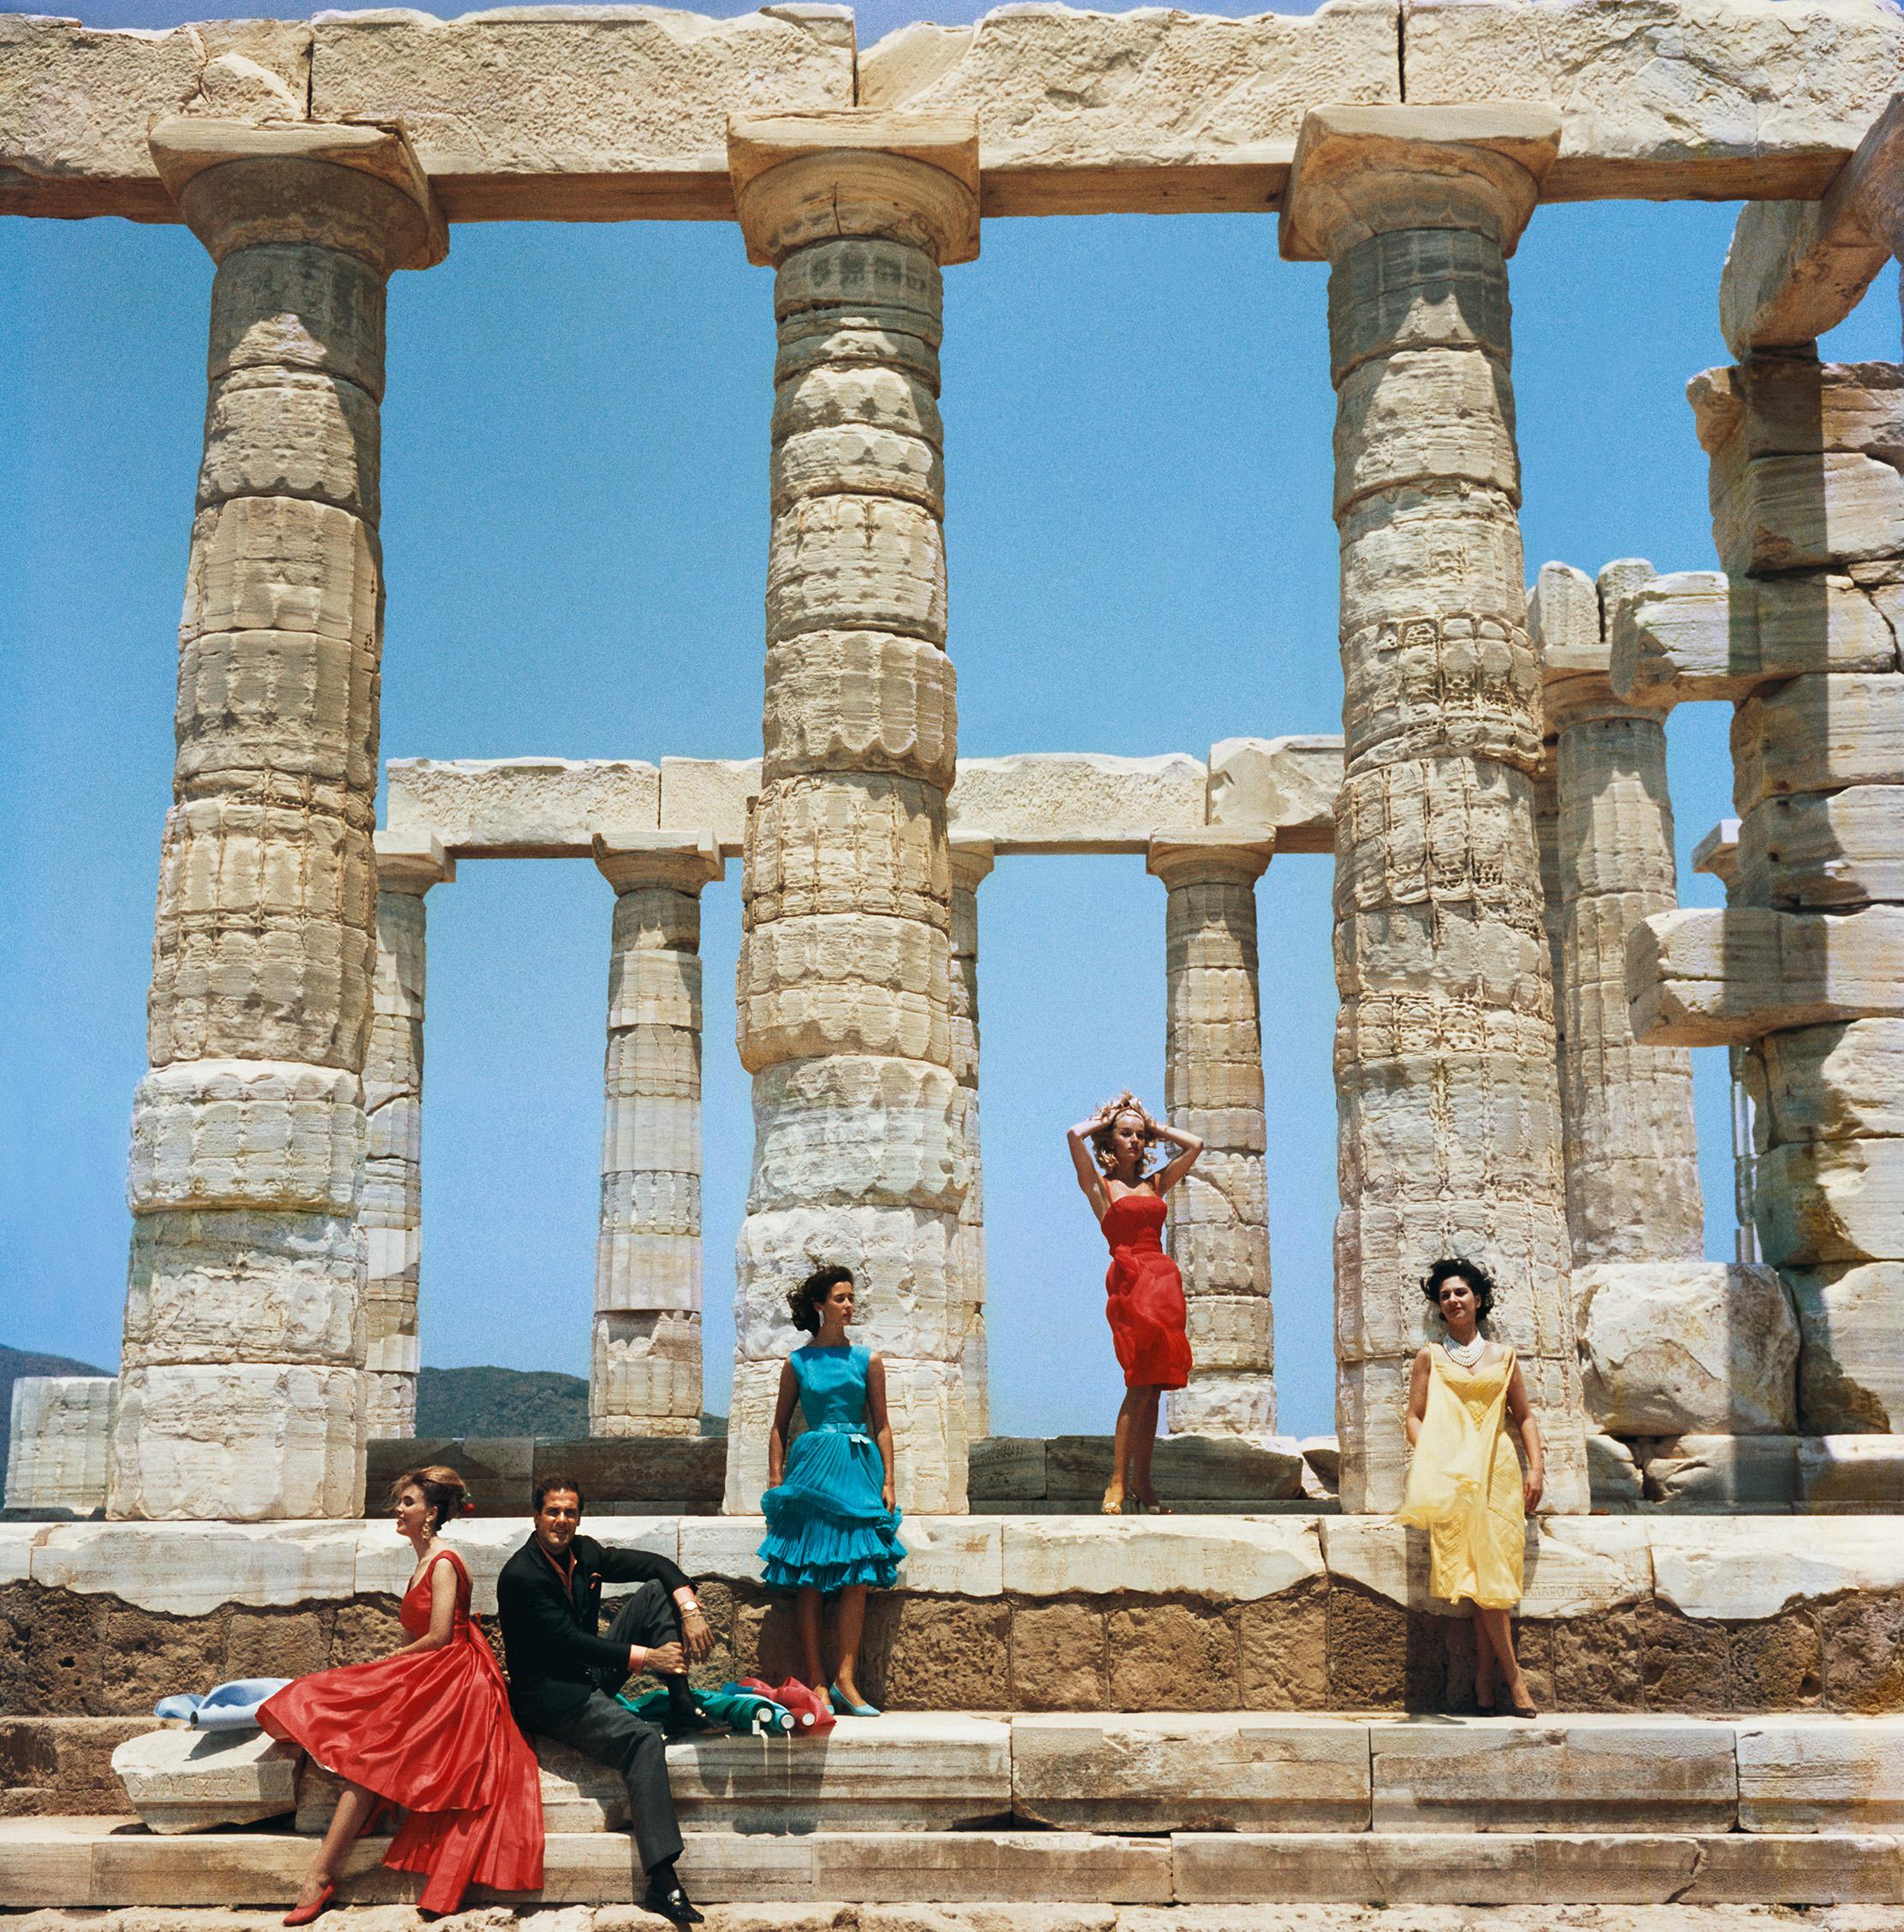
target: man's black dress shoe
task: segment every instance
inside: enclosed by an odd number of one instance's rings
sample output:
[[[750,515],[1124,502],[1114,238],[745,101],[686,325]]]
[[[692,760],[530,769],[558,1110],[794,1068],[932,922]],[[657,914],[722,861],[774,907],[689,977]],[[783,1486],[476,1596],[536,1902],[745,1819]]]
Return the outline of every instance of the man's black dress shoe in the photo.
[[[667,1919],[676,1925],[687,1926],[702,1923],[704,1916],[695,1907],[677,1880],[666,1885],[650,1884],[639,1902],[641,1908]]]

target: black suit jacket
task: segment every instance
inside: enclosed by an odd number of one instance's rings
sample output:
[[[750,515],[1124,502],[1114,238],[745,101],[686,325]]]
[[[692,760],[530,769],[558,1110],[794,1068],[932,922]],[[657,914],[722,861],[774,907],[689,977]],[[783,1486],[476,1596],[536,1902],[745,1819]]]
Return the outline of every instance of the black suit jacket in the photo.
[[[571,1717],[595,1689],[614,1692],[628,1676],[628,1650],[598,1635],[602,1583],[659,1581],[669,1593],[689,1585],[687,1575],[667,1557],[629,1549],[608,1547],[578,1533],[569,1546],[574,1562],[569,1586],[532,1534],[502,1568],[497,1583],[498,1613],[513,1704],[522,1726],[531,1730]]]

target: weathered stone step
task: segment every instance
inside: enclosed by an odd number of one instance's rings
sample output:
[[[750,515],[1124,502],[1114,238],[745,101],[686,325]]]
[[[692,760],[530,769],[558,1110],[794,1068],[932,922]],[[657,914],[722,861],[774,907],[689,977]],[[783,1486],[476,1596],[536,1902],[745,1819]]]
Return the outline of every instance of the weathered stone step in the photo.
[[[767,1905],[834,1901],[949,1904],[986,1900],[1124,1904],[1357,1903],[1885,1905],[1904,1903],[1904,1852],[1890,1835],[1698,1834],[1583,1834],[1353,1833],[1201,1834],[1135,1837],[1071,1832],[973,1831],[921,1836],[911,1832],[689,1833],[680,1870],[697,1899]],[[294,1897],[312,1850],[308,1838],[256,1829],[187,1839],[151,1836],[124,1818],[0,1819],[0,1909],[282,1906]],[[555,1834],[547,1841],[543,1905],[626,1902],[635,1887],[628,1839],[616,1833]],[[340,1897],[346,1905],[414,1899],[421,1881],[382,1869],[383,1840],[365,1840],[350,1852]]]

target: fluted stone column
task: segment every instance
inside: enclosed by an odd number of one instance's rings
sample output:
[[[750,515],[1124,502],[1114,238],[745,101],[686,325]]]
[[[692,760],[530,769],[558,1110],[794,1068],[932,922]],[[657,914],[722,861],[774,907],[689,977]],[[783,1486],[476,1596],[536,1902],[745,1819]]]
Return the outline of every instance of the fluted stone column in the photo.
[[[775,266],[776,360],[762,786],[747,819],[738,1000],[739,1052],[754,1081],[756,1141],[748,1205],[737,1254],[737,1354],[726,1507],[755,1511],[765,1478],[765,1441],[781,1358],[798,1337],[786,1322],[786,1290],[817,1264],[839,1262],[860,1281],[859,1341],[886,1354],[900,1505],[912,1513],[961,1512],[966,1508],[965,1301],[958,1227],[968,1173],[964,1093],[952,1070],[950,976],[951,889],[944,803],[956,756],[955,687],[946,655],[941,432],[937,406],[941,264],[972,259],[978,248],[976,128],[972,118],[848,111],[731,123],[729,161],[750,259]]]
[[[723,861],[713,837],[661,832],[636,841],[595,839],[596,863],[616,891],[609,980],[600,1214],[590,1392],[590,1432],[596,1437],[695,1437],[703,1408],[701,1185],[702,970],[699,952],[702,889],[723,876]]]
[[[1337,806],[1336,960],[1342,1004],[1336,1044],[1342,1209],[1337,1232],[1338,1407],[1344,1509],[1387,1511],[1401,1500],[1409,1365],[1430,1320],[1417,1283],[1434,1255],[1461,1252],[1486,1263],[1500,1284],[1493,1332],[1516,1348],[1549,1443],[1550,1506],[1585,1509],[1584,1435],[1571,1322],[1553,1006],[1533,816],[1541,740],[1539,666],[1527,634],[1505,265],[1557,145],[1558,115],[1547,109],[1388,108],[1314,110],[1303,122],[1281,228],[1285,256],[1329,261],[1332,363],[1338,398],[1335,510],[1341,541],[1345,774]]]
[[[968,1439],[976,1442],[990,1434],[988,1342],[985,1317],[987,1281],[980,1118],[980,1033],[977,888],[994,867],[994,847],[989,839],[957,839],[950,844],[951,909],[950,998],[952,1068],[963,1096],[963,1124],[970,1177],[959,1217],[958,1279],[965,1325],[963,1360]]]
[[[1166,1110],[1172,1124],[1197,1134],[1206,1144],[1202,1157],[1173,1193],[1168,1241],[1183,1281],[1193,1368],[1188,1385],[1167,1397],[1170,1431],[1262,1438],[1276,1432],[1266,1161],[1266,1135],[1259,994],[1255,883],[1273,855],[1273,834],[1251,839],[1228,827],[1155,836],[1150,840],[1147,868],[1167,887]]]
[[[8,1451],[4,1476],[4,1507],[9,1510],[60,1511],[86,1516],[101,1508],[106,1492],[111,1427],[117,1384],[113,1377],[21,1377],[12,1383]]]
[[[366,1244],[365,1406],[367,1438],[403,1438],[415,1436],[422,1205],[421,1155],[427,937],[425,896],[434,886],[454,880],[456,867],[431,835],[382,831],[374,839],[377,889],[372,1016],[364,1076],[368,1139],[359,1213]]]
[[[174,802],[166,826],[149,1006],[150,1070],[135,1099],[129,1193],[134,1224],[108,1509],[114,1517],[263,1519],[357,1516],[363,1496],[365,1248],[357,1212],[366,1133],[362,1077],[371,1016],[377,886],[372,850],[383,590],[377,530],[377,412],[383,386],[384,287],[391,270],[441,259],[447,231],[404,138],[377,127],[172,120],[152,129],[153,159],[181,213],[220,264],[213,287],[205,442],[181,627]]]

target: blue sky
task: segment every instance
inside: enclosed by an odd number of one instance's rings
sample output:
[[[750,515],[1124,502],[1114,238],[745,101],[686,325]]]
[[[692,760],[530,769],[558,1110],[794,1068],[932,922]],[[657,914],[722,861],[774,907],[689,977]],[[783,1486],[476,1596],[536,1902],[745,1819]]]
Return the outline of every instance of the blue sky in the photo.
[[[1324,269],[1278,261],[1272,218],[1180,216],[992,222],[977,263],[947,272],[944,357],[952,654],[959,667],[962,750],[1205,751],[1219,738],[1340,729]],[[384,427],[385,756],[756,755],[773,335],[770,273],[750,267],[726,225],[459,227],[447,264],[393,282]],[[1,646],[9,702],[0,714],[0,1342],[115,1361],[128,1231],[122,1192],[129,1102],[139,1073],[159,834],[169,794],[175,634],[199,445],[210,259],[182,228],[0,221]],[[430,898],[423,1348],[425,1362],[587,1369],[610,892],[590,864],[473,862]],[[1001,1433],[1109,1429],[1120,1388],[1102,1314],[1103,1245],[1069,1173],[1064,1126],[1124,1083],[1161,1102],[1164,891],[1134,859],[1002,860],[979,900],[994,1427]],[[1540,209],[1512,268],[1527,566],[1644,554],[1664,570],[1715,563],[1685,380],[1723,359],[1715,295],[1734,208],[1637,203]],[[1328,860],[1286,856],[1260,886],[1278,1372],[1284,1426],[1300,1434],[1332,1428],[1329,1241],[1335,1200]],[[732,1040],[738,866],[705,904],[707,1399],[726,1406],[733,1242],[743,1211],[750,1119]],[[1716,904],[1717,886],[1686,869],[1689,847],[1728,809],[1727,707],[1698,706],[1669,724],[1684,901]],[[1710,1253],[1732,1252],[1723,1054],[1696,1056]],[[1824,347],[1842,359],[1897,357],[1895,271]],[[99,24],[159,25],[189,15],[143,7],[91,12]],[[864,42],[911,9],[861,12]]]

